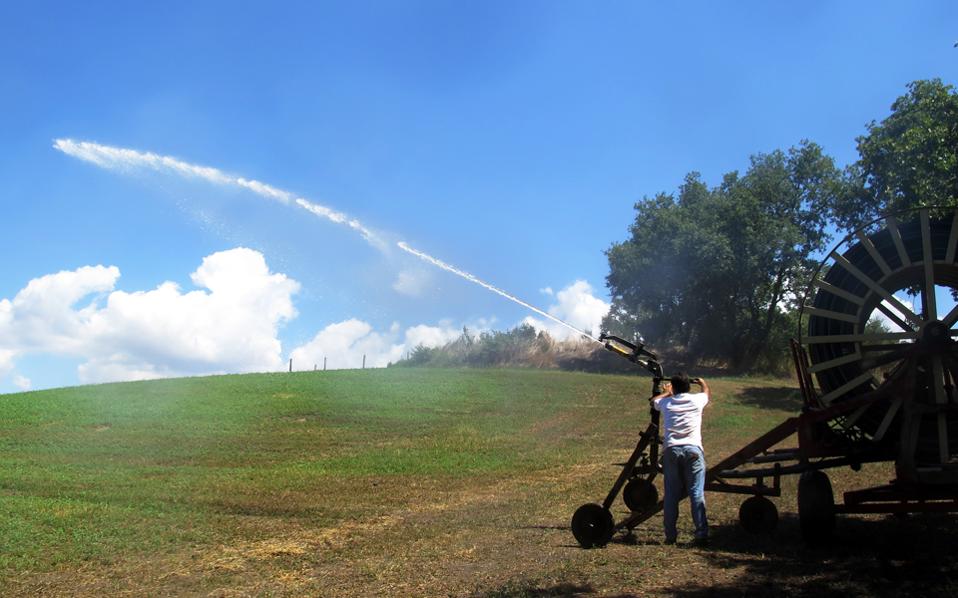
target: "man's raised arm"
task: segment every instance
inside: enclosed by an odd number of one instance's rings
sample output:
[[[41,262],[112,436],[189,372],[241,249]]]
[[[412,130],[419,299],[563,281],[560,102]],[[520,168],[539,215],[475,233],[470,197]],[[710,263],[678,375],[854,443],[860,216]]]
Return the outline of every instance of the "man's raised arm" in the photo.
[[[708,398],[711,402],[710,388],[704,378],[694,378],[691,382],[695,383],[701,386],[703,392]]]

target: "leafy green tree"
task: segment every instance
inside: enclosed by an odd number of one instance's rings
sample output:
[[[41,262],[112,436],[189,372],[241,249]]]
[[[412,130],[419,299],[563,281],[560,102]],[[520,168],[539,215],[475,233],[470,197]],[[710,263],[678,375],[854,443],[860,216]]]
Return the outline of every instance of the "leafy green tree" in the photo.
[[[422,345],[415,347],[406,359],[399,361],[396,365],[402,367],[410,366],[455,367],[469,366],[480,367],[511,366],[519,367],[545,362],[541,359],[532,359],[535,355],[553,353],[557,347],[552,338],[545,332],[537,332],[530,324],[522,324],[508,331],[486,331],[474,337],[465,327],[458,338],[440,347],[429,348]]]
[[[914,81],[908,85],[908,93],[898,98],[891,107],[891,114],[879,123],[872,122],[867,125],[868,133],[856,139],[860,159],[846,169],[848,185],[845,195],[835,205],[836,220],[843,228],[852,229],[882,213],[920,206],[953,206],[958,204],[958,94],[952,86],[944,84],[940,79]]]
[[[628,241],[613,244],[607,253],[611,270],[606,280],[612,295],[612,308],[604,323],[605,329],[625,336],[639,331],[650,345],[661,348],[676,346],[687,349],[693,358],[721,360],[737,370],[773,369],[787,352],[787,343],[779,342],[791,333],[796,320],[789,313],[803,291],[812,263],[807,256],[825,245],[826,208],[841,190],[841,174],[817,144],[805,142],[792,149],[753,156],[748,170],[742,177],[736,172],[727,174],[719,186],[710,190],[697,173],[690,173],[675,195],[663,193],[635,204],[636,213]]]
[[[435,357],[435,350],[419,343],[412,351],[405,361],[409,365],[419,366],[428,364]]]

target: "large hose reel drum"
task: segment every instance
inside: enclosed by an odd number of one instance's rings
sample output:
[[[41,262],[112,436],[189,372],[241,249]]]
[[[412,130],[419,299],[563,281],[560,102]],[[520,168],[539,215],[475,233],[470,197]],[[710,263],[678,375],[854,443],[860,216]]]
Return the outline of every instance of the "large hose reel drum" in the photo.
[[[958,306],[953,298],[958,287],[958,209],[920,209],[880,219],[851,234],[823,260],[807,295],[803,312],[807,319],[807,334],[800,339],[809,356],[809,372],[815,376],[820,392],[818,400],[822,408],[869,394],[877,398],[840,419],[844,431],[855,439],[895,447],[915,467],[947,468],[958,452],[958,346],[955,341]],[[883,315],[884,330],[867,322]]]

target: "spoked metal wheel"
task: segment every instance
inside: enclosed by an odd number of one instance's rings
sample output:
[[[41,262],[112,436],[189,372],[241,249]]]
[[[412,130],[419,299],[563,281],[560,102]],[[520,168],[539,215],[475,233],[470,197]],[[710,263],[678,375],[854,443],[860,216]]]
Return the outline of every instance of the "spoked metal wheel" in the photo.
[[[821,390],[820,401],[823,407],[886,387],[895,389],[885,397],[856,410],[845,417],[842,425],[856,436],[877,442],[900,443],[921,462],[948,463],[955,455],[958,444],[958,413],[955,409],[955,382],[958,378],[958,346],[955,342],[958,307],[953,298],[958,287],[958,210],[923,209],[876,221],[847,237],[822,262],[807,295],[803,312],[808,317],[807,334],[801,340],[811,360],[809,372],[814,374]],[[868,323],[876,318],[885,322],[883,328]]]

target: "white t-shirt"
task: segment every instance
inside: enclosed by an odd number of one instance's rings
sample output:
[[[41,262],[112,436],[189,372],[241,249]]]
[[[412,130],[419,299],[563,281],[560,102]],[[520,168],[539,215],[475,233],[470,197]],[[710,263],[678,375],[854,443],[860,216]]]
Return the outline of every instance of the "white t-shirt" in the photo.
[[[701,432],[702,413],[705,406],[708,402],[708,394],[692,392],[663,397],[654,402],[654,407],[664,415],[665,447],[688,445],[702,447]]]

